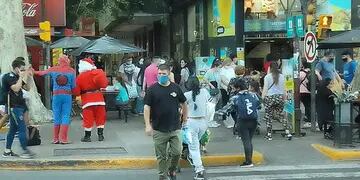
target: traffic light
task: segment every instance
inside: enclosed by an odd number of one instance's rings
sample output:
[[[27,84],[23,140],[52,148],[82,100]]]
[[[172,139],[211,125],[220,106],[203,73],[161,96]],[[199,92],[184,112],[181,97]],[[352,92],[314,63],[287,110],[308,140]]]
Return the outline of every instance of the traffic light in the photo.
[[[49,21],[43,21],[45,22],[40,22],[39,24],[39,28],[40,30],[39,35],[40,39],[46,42],[50,42],[51,40],[51,26]]]
[[[320,15],[319,20],[317,35],[318,39],[324,39],[328,37],[329,37],[329,33],[331,32],[331,27],[330,27],[332,23],[332,16],[330,15]]]
[[[313,25],[314,23],[314,19],[316,10],[316,6],[314,2],[310,1],[312,2],[308,2],[307,8],[306,23],[308,25]]]

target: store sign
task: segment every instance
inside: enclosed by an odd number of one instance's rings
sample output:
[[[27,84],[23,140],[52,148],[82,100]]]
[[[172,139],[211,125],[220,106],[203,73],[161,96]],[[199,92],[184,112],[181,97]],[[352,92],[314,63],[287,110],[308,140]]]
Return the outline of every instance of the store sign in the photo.
[[[253,32],[270,31],[285,31],[287,30],[286,25],[286,21],[284,20],[273,20],[263,19],[259,19],[257,20],[245,20],[244,24],[245,26],[244,28],[245,32]]]
[[[45,3],[45,20],[49,20],[50,21],[52,26],[66,26],[66,15],[65,0],[46,0]],[[42,21],[42,11],[43,7],[41,5],[41,0],[23,0],[22,10],[23,14],[24,24],[25,27],[38,26],[38,23]]]
[[[294,37],[294,26],[293,28],[294,24],[294,20],[293,17],[291,17],[287,18],[286,26],[287,28],[287,37],[290,38]]]

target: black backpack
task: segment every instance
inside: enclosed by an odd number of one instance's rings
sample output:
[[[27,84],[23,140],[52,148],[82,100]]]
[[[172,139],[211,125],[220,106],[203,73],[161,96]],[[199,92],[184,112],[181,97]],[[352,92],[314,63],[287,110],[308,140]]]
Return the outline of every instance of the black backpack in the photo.
[[[34,146],[42,144],[41,143],[40,134],[39,129],[33,126],[28,126],[28,133],[29,137],[28,140],[28,144],[26,145],[30,146]]]

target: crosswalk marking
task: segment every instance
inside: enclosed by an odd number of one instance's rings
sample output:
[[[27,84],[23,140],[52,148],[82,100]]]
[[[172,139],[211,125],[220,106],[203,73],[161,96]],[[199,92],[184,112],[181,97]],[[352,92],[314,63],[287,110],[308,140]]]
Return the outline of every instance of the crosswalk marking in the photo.
[[[212,177],[207,179],[210,180],[276,180],[274,179],[279,180],[300,179],[304,179],[323,178],[340,178],[355,177],[359,177],[360,179],[360,172],[336,172],[332,173],[326,172],[328,173],[308,173],[288,174],[280,174],[260,175],[254,175],[234,176],[228,176]]]
[[[249,172],[253,172],[258,171],[256,172],[275,171],[281,171],[302,170],[314,170],[335,169],[352,169],[356,168],[360,169],[360,163],[343,163],[345,164],[340,164],[320,165],[302,165],[282,166],[256,166],[252,168],[231,167],[226,167],[207,169],[206,173],[211,174],[217,174],[228,173]]]

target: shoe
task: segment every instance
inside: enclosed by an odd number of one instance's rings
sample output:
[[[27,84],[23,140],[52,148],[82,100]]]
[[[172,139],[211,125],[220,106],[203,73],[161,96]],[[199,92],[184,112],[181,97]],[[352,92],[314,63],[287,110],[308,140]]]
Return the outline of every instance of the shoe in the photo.
[[[104,128],[98,128],[98,141],[104,141],[104,139],[103,132]]]
[[[81,140],[81,142],[91,142],[91,131],[85,131],[85,135]]]
[[[289,141],[292,140],[292,134],[287,134],[286,136]]]
[[[59,137],[60,129],[60,125],[54,125],[53,130],[53,134],[54,132],[53,136],[53,140],[52,144],[59,144]]]
[[[272,139],[272,138],[271,134],[268,134],[263,137],[269,141],[273,140]]]
[[[209,122],[209,127],[212,128],[216,128],[220,126],[220,124],[216,122],[211,122],[210,124]]]
[[[194,180],[204,180],[205,178],[204,171],[201,171],[197,173],[196,174],[194,178]]]
[[[34,158],[35,154],[29,150],[26,150],[22,155],[21,153],[20,158],[26,159],[30,159]]]
[[[254,166],[253,163],[249,162],[245,162],[241,164],[240,167],[245,168],[249,168]]]
[[[7,153],[5,151],[2,156],[6,158],[7,157],[19,157],[19,155],[14,153],[15,152],[11,151]]]
[[[169,179],[172,180],[176,180],[176,172],[174,171],[170,171],[168,174]]]
[[[70,144],[70,142],[68,140],[68,134],[69,126],[67,125],[61,125],[60,128],[60,135],[59,133],[60,138],[59,141],[60,139],[60,144]]]
[[[303,128],[311,128],[311,123],[310,122],[306,122],[305,124],[304,122]]]

